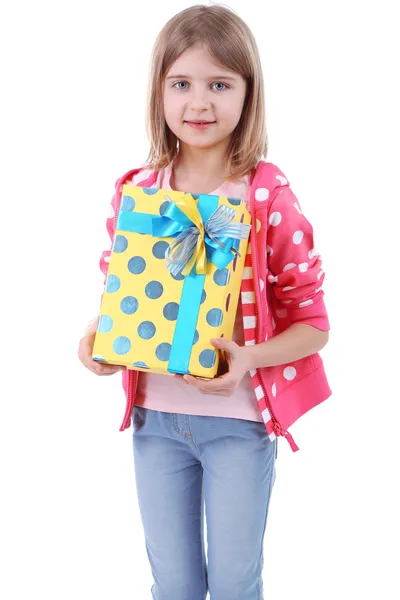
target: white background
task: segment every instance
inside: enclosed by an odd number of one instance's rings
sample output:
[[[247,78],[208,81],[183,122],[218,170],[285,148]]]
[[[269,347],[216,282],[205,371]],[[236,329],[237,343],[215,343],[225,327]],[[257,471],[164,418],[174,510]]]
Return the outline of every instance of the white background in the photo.
[[[98,309],[104,278],[98,266],[101,251],[109,246],[105,223],[115,180],[126,171],[141,164],[147,155],[144,116],[149,56],[156,35],[167,19],[190,3],[170,0],[166,3],[74,0],[54,2],[38,0],[3,4],[0,17],[1,85],[1,381],[0,449],[1,463],[0,596],[5,600],[36,598],[43,600],[150,600],[151,579],[136,500],[130,430],[119,432],[125,405],[119,375],[102,379],[85,370],[76,357],[81,332]],[[330,343],[322,353],[334,396],[290,428],[301,450],[294,455],[284,441],[279,445],[278,468],[265,541],[265,598],[320,600],[398,598],[398,472],[399,360],[398,289],[399,118],[398,33],[395,16],[396,1],[263,1],[237,0],[229,3],[250,24],[258,42],[265,73],[270,151],[267,159],[281,167],[314,227],[326,274],[325,294],[332,327]]]

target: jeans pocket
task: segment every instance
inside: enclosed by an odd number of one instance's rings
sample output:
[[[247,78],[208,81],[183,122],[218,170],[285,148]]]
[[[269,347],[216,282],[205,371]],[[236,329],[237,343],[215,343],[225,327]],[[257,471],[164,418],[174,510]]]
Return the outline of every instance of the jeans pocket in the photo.
[[[133,427],[134,432],[136,432],[143,427],[146,421],[146,409],[140,406],[133,405],[132,417],[132,421]]]

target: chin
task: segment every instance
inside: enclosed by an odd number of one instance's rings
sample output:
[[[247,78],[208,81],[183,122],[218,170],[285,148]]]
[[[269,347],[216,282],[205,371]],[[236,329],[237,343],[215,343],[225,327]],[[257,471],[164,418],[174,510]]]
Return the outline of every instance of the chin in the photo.
[[[201,133],[197,133],[195,132],[193,136],[177,136],[181,141],[183,143],[193,148],[200,149],[209,149],[219,145],[223,142],[225,138],[208,138],[205,136],[201,137]]]

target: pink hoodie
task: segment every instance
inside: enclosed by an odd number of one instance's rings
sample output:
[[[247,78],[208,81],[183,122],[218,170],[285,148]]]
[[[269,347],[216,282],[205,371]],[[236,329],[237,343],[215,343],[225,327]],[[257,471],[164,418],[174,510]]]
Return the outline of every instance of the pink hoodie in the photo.
[[[261,161],[252,174],[249,196],[252,225],[241,289],[245,345],[261,343],[285,330],[294,322],[305,323],[325,331],[329,330],[329,323],[321,289],[324,278],[320,257],[314,246],[312,226],[303,215],[297,199],[289,186],[289,182],[276,165]],[[286,437],[293,451],[299,450],[287,429],[304,414],[328,398],[331,394],[321,357],[317,353],[289,364],[258,369],[250,372],[258,404],[270,439],[280,436]],[[129,428],[136,392],[139,372],[131,370],[123,371],[123,385],[127,400],[125,414],[119,431]],[[116,182],[116,190],[112,200],[112,215],[107,221],[107,231],[113,240],[121,199],[122,185],[143,169],[136,169],[128,172]],[[100,269],[107,276],[110,249],[101,254]],[[153,172],[139,184],[143,187],[150,187],[157,180],[157,172]]]

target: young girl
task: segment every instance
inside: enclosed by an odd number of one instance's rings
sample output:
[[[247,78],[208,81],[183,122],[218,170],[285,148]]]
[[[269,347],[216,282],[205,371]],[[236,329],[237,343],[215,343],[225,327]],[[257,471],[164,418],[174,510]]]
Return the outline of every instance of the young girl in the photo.
[[[146,168],[131,171],[117,181],[107,228],[112,240],[124,182],[150,187],[244,198],[253,219],[233,340],[219,339],[211,343],[228,357],[227,373],[208,381],[189,376],[167,377],[94,362],[91,358],[97,319],[91,323],[80,343],[79,356],[84,365],[96,374],[109,375],[122,369],[127,405],[121,431],[132,425],[136,484],[148,555],[154,579],[153,600],[205,600],[208,589],[212,600],[262,600],[263,541],[271,492],[274,482],[278,436],[286,437],[294,451],[298,449],[287,428],[303,414],[329,397],[330,391],[319,352],[327,343],[329,326],[321,288],[324,277],[319,256],[314,247],[312,226],[305,218],[284,174],[275,165],[261,160],[267,150],[264,109],[263,78],[256,42],[246,24],[235,14],[223,6],[194,6],[176,15],[163,28],[156,41],[152,59],[149,100],[148,129],[151,146]],[[206,513],[208,553],[206,564],[203,534],[203,505]],[[110,250],[102,254],[101,269],[106,276]]]

